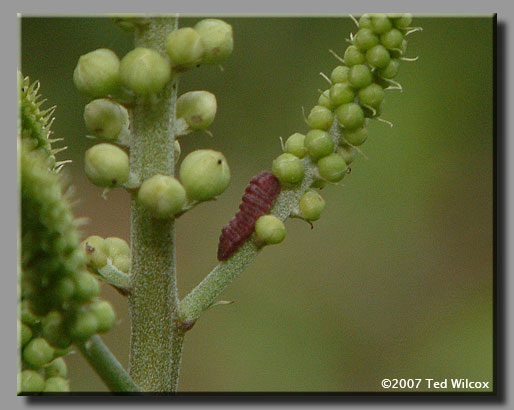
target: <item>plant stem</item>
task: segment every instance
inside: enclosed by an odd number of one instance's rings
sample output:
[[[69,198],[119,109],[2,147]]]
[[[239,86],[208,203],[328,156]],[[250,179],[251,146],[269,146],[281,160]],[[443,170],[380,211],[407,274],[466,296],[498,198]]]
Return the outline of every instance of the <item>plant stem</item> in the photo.
[[[139,388],[130,377],[105,345],[102,340],[98,335],[93,335],[87,343],[79,344],[77,347],[112,392],[138,392]]]
[[[229,259],[220,263],[204,278],[202,282],[187,295],[180,303],[180,317],[182,322],[188,322],[193,323],[199,318],[202,313],[210,307],[231,282],[239,276],[242,272],[257,255],[260,249],[253,240],[247,240],[245,244]],[[302,196],[312,184],[315,178],[316,166],[308,156],[302,160],[305,170],[305,176],[301,183],[296,187],[283,189],[270,212],[283,221],[288,218],[291,214],[298,206],[299,201]],[[337,120],[335,120],[330,133],[336,145],[340,135]]]
[[[132,255],[131,276],[131,292],[129,296],[129,305],[131,324],[130,373],[142,391],[161,392],[173,392],[177,388],[184,333],[177,327],[175,314],[178,302],[175,267],[175,221],[152,218],[137,202],[137,194],[133,193],[131,204],[131,251]],[[142,181],[157,173],[174,176],[174,135],[173,131],[178,81],[175,77],[152,103],[139,98],[133,111],[132,125],[133,129],[130,144],[130,171]],[[166,36],[177,27],[177,19],[166,17],[151,17],[148,24],[136,32],[135,43],[136,47],[147,47],[155,49],[165,55],[164,45]]]

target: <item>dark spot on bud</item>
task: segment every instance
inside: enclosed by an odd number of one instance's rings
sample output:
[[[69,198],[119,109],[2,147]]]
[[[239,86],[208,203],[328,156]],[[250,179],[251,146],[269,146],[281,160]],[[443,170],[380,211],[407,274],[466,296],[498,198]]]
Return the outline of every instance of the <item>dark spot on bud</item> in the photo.
[[[95,248],[90,245],[87,243],[86,242],[85,249],[86,253],[91,254],[95,252]]]
[[[220,165],[222,164],[222,160],[220,159],[216,162]]]
[[[350,174],[351,173],[351,169],[348,165],[347,170],[347,174]]]

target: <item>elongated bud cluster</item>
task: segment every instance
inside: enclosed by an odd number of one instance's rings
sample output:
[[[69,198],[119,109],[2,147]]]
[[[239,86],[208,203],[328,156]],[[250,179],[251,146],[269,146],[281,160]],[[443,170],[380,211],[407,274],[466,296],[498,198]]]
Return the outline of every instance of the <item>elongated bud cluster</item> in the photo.
[[[405,59],[406,36],[410,33],[421,29],[410,27],[412,17],[407,14],[369,14],[361,16],[357,33],[350,36],[350,44],[344,52],[343,57],[336,56],[342,63],[333,69],[329,77],[322,75],[331,83],[331,87],[321,92],[317,104],[311,110],[305,120],[310,129],[306,134],[294,133],[283,144],[284,152],[273,161],[272,172],[284,187],[294,187],[304,179],[305,167],[311,160],[316,166],[312,188],[322,188],[328,183],[339,183],[350,171],[349,165],[354,161],[358,148],[368,140],[368,126],[371,119],[381,119],[386,89],[402,89],[393,79],[398,73],[400,62]],[[318,220],[326,201],[313,191],[309,191],[300,199],[299,208],[292,215],[311,221]]]

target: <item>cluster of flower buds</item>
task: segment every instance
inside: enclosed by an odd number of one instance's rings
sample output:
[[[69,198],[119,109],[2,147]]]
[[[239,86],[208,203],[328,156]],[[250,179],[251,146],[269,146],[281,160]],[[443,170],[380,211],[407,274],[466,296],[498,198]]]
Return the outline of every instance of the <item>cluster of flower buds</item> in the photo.
[[[84,118],[88,132],[93,137],[107,140],[88,149],[85,155],[85,174],[94,185],[107,188],[124,187],[134,190],[130,173],[129,156],[126,150],[130,140],[130,114],[121,101],[116,101],[117,96],[132,92],[142,96],[157,94],[169,83],[174,74],[200,64],[217,64],[227,58],[233,51],[233,41],[232,26],[218,19],[203,19],[193,27],[185,27],[172,31],[166,38],[162,48],[166,50],[166,56],[153,49],[138,47],[126,54],[121,60],[110,50],[99,49],[80,57],[74,72],[74,80],[78,90],[94,100],[85,106]],[[230,181],[230,171],[225,158],[220,152],[203,148],[187,155],[180,166],[180,178],[158,174],[137,182],[137,200],[156,218],[173,218],[183,213],[200,201],[210,200],[224,192]],[[216,98],[211,92],[201,90],[188,92],[177,98],[174,131],[176,138],[198,130],[205,130],[213,123],[217,110]],[[144,19],[133,17],[119,17],[116,22],[125,23],[124,28],[136,29],[146,24]],[[175,140],[175,162],[179,158],[181,149],[179,142]]]
[[[387,89],[401,89],[400,85],[392,79],[397,75],[401,60],[413,61],[405,56],[407,35],[421,29],[411,27],[411,14],[367,14],[362,16],[358,22],[358,32],[350,37],[350,44],[345,51],[342,58],[336,55],[342,64],[334,68],[329,79],[331,87],[320,94],[317,104],[311,110],[306,119],[307,124],[311,129],[305,134],[295,132],[283,144],[284,152],[273,161],[272,172],[285,188],[294,188],[304,179],[305,169],[310,163],[315,164],[315,177],[311,188],[321,188],[328,183],[339,183],[350,171],[349,166],[354,160],[359,148],[368,138],[368,124],[371,119],[381,119],[385,94]],[[317,192],[311,189],[306,192],[300,200],[298,209],[294,215],[309,221],[317,220],[326,203]]]

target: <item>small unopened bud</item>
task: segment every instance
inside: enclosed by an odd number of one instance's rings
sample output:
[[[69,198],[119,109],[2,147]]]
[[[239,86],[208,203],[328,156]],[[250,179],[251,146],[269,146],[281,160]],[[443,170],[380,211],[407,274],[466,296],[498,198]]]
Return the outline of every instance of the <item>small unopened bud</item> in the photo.
[[[88,310],[89,312],[93,313],[97,320],[97,332],[102,333],[106,332],[111,329],[114,324],[116,319],[116,315],[110,303],[104,300],[100,300],[94,302],[89,305]]]
[[[334,141],[330,135],[326,131],[318,130],[312,130],[307,133],[305,141],[305,145],[313,161],[317,161],[318,159],[328,155],[334,151]]]
[[[299,202],[299,206],[300,212],[302,217],[309,221],[315,221],[319,219],[321,215],[321,213],[325,207],[325,201],[320,194],[313,190],[308,190],[302,197]]]
[[[204,46],[201,38],[197,31],[189,27],[184,27],[170,33],[166,39],[166,49],[173,66],[186,67],[191,67],[197,65],[202,61],[202,57],[204,53]]]
[[[115,237],[110,237],[105,239],[105,247],[108,257],[113,258],[119,256],[130,256],[130,248],[127,242],[121,238]]]
[[[96,136],[111,140],[117,140],[120,136],[124,136],[128,134],[129,120],[129,115],[127,109],[121,105],[109,99],[95,99],[85,106],[84,117],[85,125],[89,132]]]
[[[307,154],[307,150],[304,143],[305,141],[305,135],[298,133],[293,133],[286,141],[284,147],[284,151],[288,153],[292,154],[299,158],[303,158]]]
[[[88,261],[88,265],[95,269],[99,269],[106,265],[108,256],[106,251],[105,242],[103,238],[99,236],[93,235],[84,240],[82,244]]]
[[[114,52],[108,49],[101,48],[81,56],[79,59],[74,71],[73,78],[75,85],[80,92],[92,98],[104,97],[115,92],[119,88],[120,82],[120,63],[119,59]]]
[[[87,150],[85,156],[85,172],[90,181],[97,186],[106,187],[111,187],[118,186],[125,183],[128,179],[129,173],[129,158],[125,151],[114,145],[106,143],[102,143],[94,146]]]
[[[69,384],[67,380],[61,377],[51,377],[46,380],[45,385],[43,392],[68,392],[70,391]]]
[[[120,76],[122,84],[129,89],[141,95],[145,95],[157,93],[162,90],[171,78],[171,71],[170,62],[156,50],[148,48],[138,47],[126,54],[121,61],[120,68]]]
[[[263,215],[256,220],[255,227],[255,232],[257,236],[260,240],[266,244],[277,244],[283,241],[286,235],[286,229],[282,221],[273,215]]]
[[[177,110],[176,114],[177,118],[183,118],[191,129],[195,130],[207,128],[214,120],[217,109],[216,97],[211,93],[207,91],[191,91],[182,95],[177,99],[176,110]]]
[[[202,61],[205,64],[216,64],[226,59],[233,52],[233,37],[232,26],[221,20],[217,19],[204,19],[197,23],[194,28],[201,37],[205,50]]]
[[[344,160],[341,156],[336,153],[333,153],[321,159],[317,162],[317,165],[320,176],[330,182],[338,182],[343,179],[346,173],[347,166]]]
[[[38,368],[50,362],[53,358],[54,350],[48,343],[44,338],[39,337],[31,340],[23,350],[23,360],[32,366]]]
[[[43,377],[37,372],[33,370],[23,370],[19,375],[19,387],[22,392],[41,392],[45,387],[45,381]]]
[[[183,186],[176,178],[166,175],[156,174],[143,182],[138,192],[138,202],[157,218],[171,218],[181,211],[186,201],[186,192]]]
[[[203,149],[194,151],[185,157],[180,167],[180,178],[189,198],[202,201],[214,198],[224,192],[229,185],[231,177],[230,170],[225,157],[222,153],[214,150],[206,149]]]
[[[72,338],[75,342],[81,342],[85,341],[98,332],[99,325],[98,320],[96,316],[93,312],[89,311],[80,311],[77,315],[73,324],[70,330],[70,334]]]
[[[302,181],[305,172],[303,164],[300,159],[296,156],[292,154],[288,153],[283,153],[274,160],[272,164],[272,172],[282,184],[287,185],[294,185]]]

